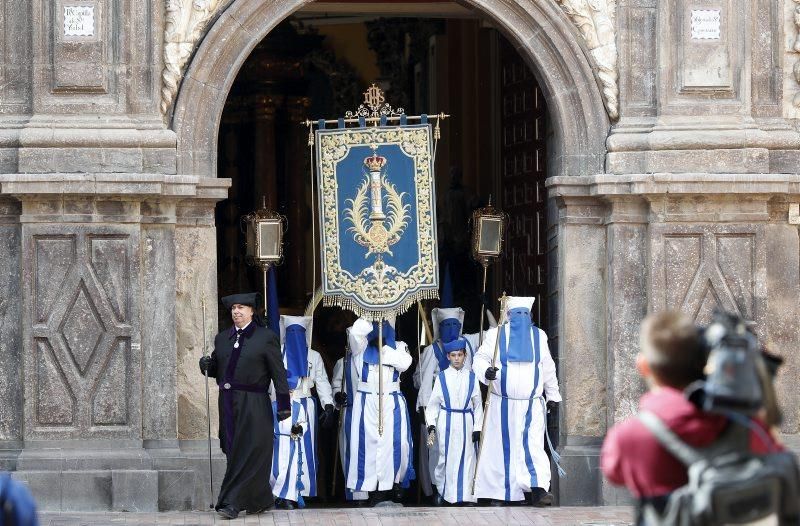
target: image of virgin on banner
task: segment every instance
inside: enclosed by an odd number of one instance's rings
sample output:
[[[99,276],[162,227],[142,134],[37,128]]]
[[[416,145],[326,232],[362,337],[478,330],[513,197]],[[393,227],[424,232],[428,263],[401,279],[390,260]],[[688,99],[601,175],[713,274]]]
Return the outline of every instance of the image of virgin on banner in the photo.
[[[325,304],[341,306],[369,319],[384,318],[390,313],[400,314],[418,300],[438,297],[438,263],[433,174],[431,127],[428,123],[412,125],[330,129],[317,129],[315,139],[320,213],[322,284]]]

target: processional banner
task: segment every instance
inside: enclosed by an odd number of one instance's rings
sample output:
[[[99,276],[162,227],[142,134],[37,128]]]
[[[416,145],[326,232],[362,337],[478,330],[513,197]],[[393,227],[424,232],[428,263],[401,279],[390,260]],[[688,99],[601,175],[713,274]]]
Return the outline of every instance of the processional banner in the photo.
[[[369,319],[380,319],[403,312],[418,300],[438,297],[438,268],[431,126],[427,123],[387,126],[385,118],[371,126],[362,118],[358,128],[317,129],[315,142],[320,212],[320,232],[323,302],[328,305],[339,305]]]

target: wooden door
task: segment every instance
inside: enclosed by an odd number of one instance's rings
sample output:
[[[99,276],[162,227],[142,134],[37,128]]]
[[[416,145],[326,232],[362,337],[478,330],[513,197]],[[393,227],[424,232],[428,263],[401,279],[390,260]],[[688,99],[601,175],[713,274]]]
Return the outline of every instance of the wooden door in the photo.
[[[547,331],[546,264],[546,191],[544,186],[546,175],[546,140],[545,135],[546,107],[535,77],[518,53],[505,39],[501,38],[500,54],[501,140],[501,206],[510,217],[502,266],[504,287],[509,295],[536,297],[533,312],[534,323]]]

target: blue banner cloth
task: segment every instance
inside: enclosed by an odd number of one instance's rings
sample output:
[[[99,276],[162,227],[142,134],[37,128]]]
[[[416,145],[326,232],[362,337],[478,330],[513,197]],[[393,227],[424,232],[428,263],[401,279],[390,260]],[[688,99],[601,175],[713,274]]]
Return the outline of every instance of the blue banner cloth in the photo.
[[[419,125],[317,130],[315,142],[320,212],[323,302],[327,305],[338,305],[370,320],[382,319],[393,313],[399,315],[420,299],[438,298],[438,262],[433,174],[431,125]]]

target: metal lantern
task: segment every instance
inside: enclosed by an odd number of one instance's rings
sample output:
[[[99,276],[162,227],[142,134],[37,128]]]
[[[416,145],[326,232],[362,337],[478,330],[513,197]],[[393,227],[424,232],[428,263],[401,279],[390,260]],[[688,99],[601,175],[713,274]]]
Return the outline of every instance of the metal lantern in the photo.
[[[502,252],[507,216],[504,212],[496,209],[492,206],[490,197],[489,203],[486,207],[475,210],[472,215],[472,257],[481,264],[483,268],[482,298],[485,298],[487,285],[487,275],[489,263],[500,256]],[[482,343],[483,337],[484,313],[485,309],[482,305],[480,319],[479,343]]]
[[[242,218],[246,231],[246,262],[253,266],[257,266],[266,271],[270,266],[280,264],[283,258],[283,238],[285,230],[285,217],[271,210],[262,208]]]
[[[263,291],[266,317],[267,291],[267,273],[270,267],[281,263],[283,258],[283,237],[285,232],[286,218],[275,211],[268,210],[263,203],[262,208],[241,218],[244,227],[246,239],[246,255],[245,260],[249,265],[258,267],[262,270],[263,278]]]
[[[490,202],[486,207],[474,211],[472,215],[473,232],[472,237],[472,257],[486,267],[491,259],[499,257],[502,251],[507,215],[503,212],[494,208]]]

